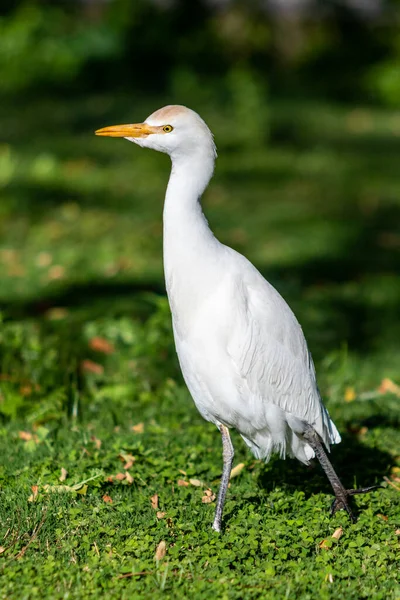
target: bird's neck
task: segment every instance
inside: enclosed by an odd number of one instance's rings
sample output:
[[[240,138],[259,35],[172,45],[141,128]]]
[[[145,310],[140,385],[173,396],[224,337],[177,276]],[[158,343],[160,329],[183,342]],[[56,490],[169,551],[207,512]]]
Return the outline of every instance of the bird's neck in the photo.
[[[164,263],[167,291],[170,292],[172,281],[187,279],[187,285],[195,285],[192,279],[194,275],[193,271],[197,272],[197,280],[201,278],[202,264],[206,267],[209,262],[207,258],[219,244],[210,229],[203,213],[200,201],[201,197],[213,174],[215,157],[213,152],[200,149],[194,154],[172,159],[172,167],[164,204]]]
[[[199,149],[196,153],[185,156],[180,156],[176,158],[172,158],[172,165],[170,177],[166,193],[164,211],[164,221],[167,221],[168,228],[174,222],[180,227],[179,220],[190,214],[201,211],[200,204],[200,199],[210,180],[213,174],[215,158],[211,152]]]
[[[188,251],[192,248],[200,249],[201,245],[214,238],[203,213],[200,200],[212,176],[214,168],[214,156],[209,152],[199,150],[196,154],[172,159],[172,167],[164,204],[164,249],[168,256],[172,252]]]

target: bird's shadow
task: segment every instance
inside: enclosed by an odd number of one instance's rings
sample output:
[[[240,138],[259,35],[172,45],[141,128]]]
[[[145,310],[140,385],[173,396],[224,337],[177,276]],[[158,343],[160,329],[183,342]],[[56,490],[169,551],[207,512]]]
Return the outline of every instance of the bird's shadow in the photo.
[[[343,433],[341,445],[331,447],[329,458],[342,483],[346,489],[358,488],[381,484],[383,476],[389,473],[394,463],[393,457],[387,452],[366,446],[353,435]],[[273,459],[263,467],[258,478],[258,486],[267,492],[271,492],[277,486],[285,488],[289,491],[302,490],[307,498],[318,493],[332,494],[332,488],[318,461],[314,460],[311,466],[306,466],[294,459],[287,459],[283,461],[279,459]]]

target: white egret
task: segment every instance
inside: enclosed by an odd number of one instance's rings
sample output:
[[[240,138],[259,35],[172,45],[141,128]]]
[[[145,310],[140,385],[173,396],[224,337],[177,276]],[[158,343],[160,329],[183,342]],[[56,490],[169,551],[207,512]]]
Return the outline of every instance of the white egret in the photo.
[[[170,154],[172,167],[164,203],[164,267],[167,292],[171,309],[175,344],[185,382],[201,415],[220,429],[223,447],[223,470],[213,525],[220,532],[223,508],[232,465],[234,450],[230,439],[229,428],[236,428],[256,457],[267,461],[273,453],[295,457],[306,465],[315,455],[320,462],[333,488],[336,497],[331,512],[344,508],[354,521],[348,497],[371,489],[345,490],[326,455],[324,447],[340,442],[340,436],[321,400],[312,359],[301,328],[292,311],[280,295],[247,259],[215,238],[202,211],[200,199],[213,174],[216,152],[212,134],[198,114],[183,106],[167,106],[150,115],[143,123],[106,127],[95,131],[100,136],[123,137],[140,146]]]

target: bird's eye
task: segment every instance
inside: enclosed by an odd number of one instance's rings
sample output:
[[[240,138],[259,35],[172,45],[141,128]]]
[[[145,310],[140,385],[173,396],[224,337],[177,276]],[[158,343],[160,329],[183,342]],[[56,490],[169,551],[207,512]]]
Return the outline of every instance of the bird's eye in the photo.
[[[166,133],[168,133],[172,131],[173,129],[174,128],[170,125],[166,125],[164,126],[163,127],[163,131]]]

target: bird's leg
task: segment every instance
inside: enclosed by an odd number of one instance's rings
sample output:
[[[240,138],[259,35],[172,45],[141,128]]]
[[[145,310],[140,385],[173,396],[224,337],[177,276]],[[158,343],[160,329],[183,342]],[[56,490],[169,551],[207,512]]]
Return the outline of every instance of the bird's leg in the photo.
[[[223,451],[223,468],[214,519],[212,528],[217,531],[221,531],[221,526],[222,516],[226,493],[227,492],[234,455],[234,449],[230,437],[229,430],[225,425],[220,425],[220,430],[222,439]]]
[[[314,429],[310,425],[305,432],[304,435],[305,440],[309,443],[313,450],[330,482],[336,497],[331,507],[331,516],[338,510],[345,509],[353,522],[357,522],[349,503],[350,496],[357,494],[366,493],[380,486],[372,486],[364,488],[346,490],[343,486],[330,461],[329,460],[325,451],[320,437]]]

